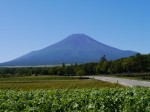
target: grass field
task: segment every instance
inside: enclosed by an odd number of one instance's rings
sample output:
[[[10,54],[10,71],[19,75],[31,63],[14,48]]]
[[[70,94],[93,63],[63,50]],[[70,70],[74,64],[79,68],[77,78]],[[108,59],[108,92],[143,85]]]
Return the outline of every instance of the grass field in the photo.
[[[42,89],[75,89],[75,88],[79,89],[88,88],[86,89],[95,88],[110,88],[125,87],[123,86],[115,83],[111,83],[100,81],[95,80],[91,79],[79,79],[79,77],[69,77],[51,76],[31,76],[29,77],[20,77],[4,78],[0,78],[0,89],[8,89],[21,90],[25,90]]]

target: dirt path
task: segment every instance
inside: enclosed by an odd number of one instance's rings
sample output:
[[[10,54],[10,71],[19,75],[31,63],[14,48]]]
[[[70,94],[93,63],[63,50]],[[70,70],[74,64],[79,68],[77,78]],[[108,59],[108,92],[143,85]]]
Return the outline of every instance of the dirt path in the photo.
[[[98,76],[94,76],[94,79],[99,80],[110,82],[114,83],[118,83],[123,85],[132,87],[135,86],[139,86],[150,87],[150,82],[144,81],[134,80],[130,79],[116,78],[112,77]],[[89,78],[93,78],[93,76],[88,76]]]

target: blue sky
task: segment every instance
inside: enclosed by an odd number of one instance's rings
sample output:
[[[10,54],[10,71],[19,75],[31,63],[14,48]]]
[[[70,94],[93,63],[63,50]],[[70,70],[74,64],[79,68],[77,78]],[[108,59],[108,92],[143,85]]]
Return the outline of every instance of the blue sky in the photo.
[[[136,51],[142,53],[150,53],[150,49],[149,45],[150,41],[150,0],[0,0],[0,62],[3,62],[11,60],[27,53],[31,51],[41,49],[59,41],[71,34],[78,33],[82,33],[86,34],[102,43],[121,49],[126,50],[131,50]]]

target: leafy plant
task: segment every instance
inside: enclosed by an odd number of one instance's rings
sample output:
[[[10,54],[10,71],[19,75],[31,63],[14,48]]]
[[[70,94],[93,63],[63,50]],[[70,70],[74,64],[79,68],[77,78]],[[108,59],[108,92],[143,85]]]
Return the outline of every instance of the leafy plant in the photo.
[[[3,90],[0,91],[0,111],[3,112],[8,112],[12,111],[19,112],[64,112],[73,112],[71,111],[84,112],[86,111],[91,112],[89,111],[96,112],[146,112],[150,112],[150,89],[146,88],[128,88],[124,89],[80,89],[52,90],[41,90],[23,91]]]

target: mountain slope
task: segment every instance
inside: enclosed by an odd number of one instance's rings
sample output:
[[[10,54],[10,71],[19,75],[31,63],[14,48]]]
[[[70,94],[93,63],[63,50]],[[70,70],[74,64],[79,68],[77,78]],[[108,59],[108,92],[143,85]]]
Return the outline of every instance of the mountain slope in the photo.
[[[107,59],[112,60],[124,57],[127,57],[136,54],[136,52],[130,51],[126,51],[111,47],[107,45],[101,43],[97,41],[86,35],[82,34],[72,34],[63,40],[55,44],[51,45],[46,48],[36,51],[34,51],[18,58],[8,62],[2,63],[3,66],[23,66],[46,65],[50,65],[66,63],[76,63],[74,62],[81,63],[92,62],[96,62],[104,55],[106,55]]]

